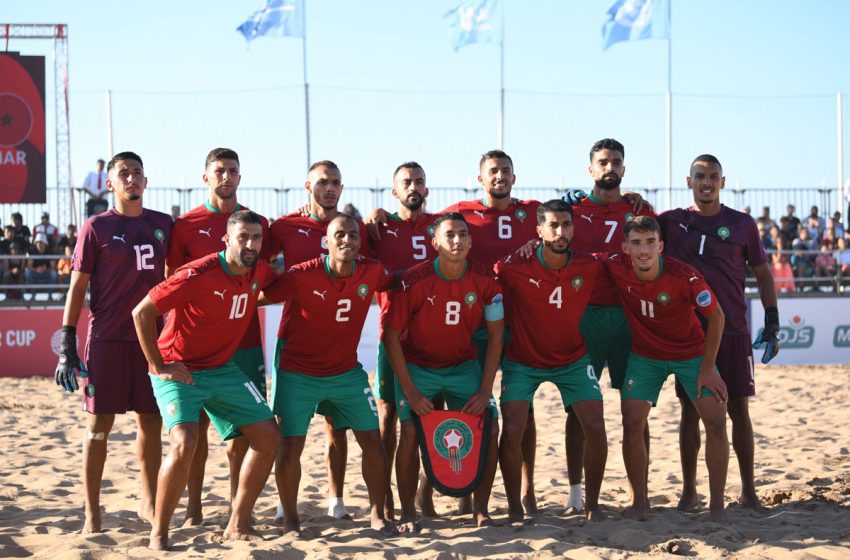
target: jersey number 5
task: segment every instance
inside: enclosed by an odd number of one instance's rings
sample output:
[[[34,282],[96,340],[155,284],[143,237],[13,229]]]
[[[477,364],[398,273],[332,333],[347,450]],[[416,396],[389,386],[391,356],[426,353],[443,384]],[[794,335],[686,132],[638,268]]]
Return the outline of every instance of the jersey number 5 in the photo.
[[[427,255],[427,249],[425,243],[425,236],[414,236],[411,238],[413,250],[414,248],[413,258],[417,260],[424,260]]]

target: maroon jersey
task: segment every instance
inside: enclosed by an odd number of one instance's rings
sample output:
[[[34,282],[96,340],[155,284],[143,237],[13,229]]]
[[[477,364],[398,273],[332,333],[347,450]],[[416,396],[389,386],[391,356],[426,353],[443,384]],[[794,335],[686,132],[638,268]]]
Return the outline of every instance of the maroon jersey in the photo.
[[[476,348],[471,338],[477,327],[483,322],[485,306],[499,304],[502,300],[501,289],[490,269],[475,263],[468,263],[463,276],[455,280],[447,280],[439,271],[439,258],[415,266],[406,272],[397,291],[392,293],[387,326],[402,333],[402,344],[406,361],[425,367],[440,368],[457,365],[476,358]]]
[[[328,254],[327,243],[327,221],[321,221],[318,217],[311,215],[307,217],[302,216],[298,213],[291,213],[273,222],[270,229],[270,253],[273,257],[283,250],[285,266],[290,268],[296,265]],[[361,243],[360,254],[367,257],[371,255],[367,230],[362,221],[357,220],[360,232]]]
[[[191,262],[175,271],[168,279],[151,289],[148,295],[153,303],[160,312],[172,311],[168,316],[165,327],[158,340],[158,346],[165,362],[182,361],[189,370],[200,370],[221,367],[229,361],[239,345],[254,316],[259,293],[277,277],[265,261],[259,260],[245,275],[237,276],[232,273],[222,251]]]
[[[498,262],[495,267],[505,298],[505,318],[511,333],[511,339],[506,346],[506,358],[511,361],[542,369],[558,367],[574,362],[586,353],[585,342],[579,330],[579,324],[589,300],[596,278],[605,273],[602,263],[594,256],[588,253],[573,252],[566,267],[551,270],[542,259],[542,247],[538,247],[536,254],[529,257],[510,256]]]
[[[589,195],[573,206],[574,218],[574,235],[571,246],[577,250],[594,253],[622,253],[621,245],[624,240],[623,227],[628,218],[635,216],[632,204],[622,198],[616,202],[607,204]],[[616,289],[608,276],[603,274],[599,276],[593,290],[590,303],[594,305],[619,305]],[[653,212],[643,208],[637,215],[656,216]]]
[[[172,227],[171,216],[145,208],[139,217],[126,217],[113,208],[89,219],[82,225],[73,254],[71,268],[76,271],[90,274],[90,320],[88,340],[138,341],[131,313],[133,309],[147,294],[149,290],[163,279],[167,249]]]
[[[616,286],[632,332],[632,353],[651,359],[678,361],[696,358],[705,353],[705,336],[694,310],[698,310],[705,315],[710,314],[718,304],[715,296],[702,276],[695,269],[671,257],[661,257],[661,267],[658,277],[652,281],[641,281],[633,270],[629,255],[615,254],[604,260],[606,267]]]
[[[725,315],[724,332],[748,333],[746,300],[743,293],[748,266],[765,265],[767,258],[755,222],[749,215],[721,205],[721,211],[715,216],[701,216],[693,208],[672,210],[662,213],[658,218],[664,235],[665,253],[689,264],[701,272],[716,295]]]
[[[434,230],[432,224],[438,215],[424,213],[415,220],[402,220],[397,213],[387,215],[388,221],[386,226],[382,224],[378,225],[381,238],[377,242],[373,242],[373,254],[390,272],[405,271],[419,263],[436,258],[437,253],[432,244]],[[389,294],[385,292],[377,293],[377,299],[381,310],[379,338],[383,331],[389,305]]]
[[[223,238],[226,232],[226,225],[231,213],[223,213],[207,202],[181,216],[174,222],[166,263],[172,271],[187,263],[220,251],[226,247]],[[258,316],[255,314],[239,346],[240,349],[261,347],[262,339]],[[266,218],[261,216],[263,233],[263,244],[259,258],[268,262],[270,255],[269,225]],[[241,205],[237,205],[236,210],[245,210]]]
[[[504,210],[499,210],[486,206],[482,200],[463,201],[446,208],[443,212],[460,212],[468,223],[473,243],[469,256],[469,260],[490,268],[500,259],[513,253],[530,240],[539,238],[536,232],[538,201],[529,200],[512,203]]]
[[[357,351],[361,333],[374,293],[388,289],[393,278],[378,260],[357,256],[352,276],[341,278],[334,276],[327,263],[327,257],[316,258],[294,266],[264,292],[270,301],[287,301],[287,312],[282,319],[280,338],[286,342],[280,357],[279,368],[316,377],[326,377],[341,374],[358,366]]]

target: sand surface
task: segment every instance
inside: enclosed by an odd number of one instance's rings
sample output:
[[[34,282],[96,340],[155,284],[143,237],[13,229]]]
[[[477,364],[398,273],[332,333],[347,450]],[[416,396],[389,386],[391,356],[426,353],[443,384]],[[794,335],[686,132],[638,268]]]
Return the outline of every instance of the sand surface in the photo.
[[[314,420],[303,459],[300,511],[307,539],[282,536],[272,520],[277,499],[272,477],[257,504],[254,515],[265,542],[221,544],[220,537],[227,520],[228,490],[225,447],[212,432],[204,501],[205,522],[201,527],[178,528],[186,507],[183,499],[172,522],[172,552],[152,552],[146,548],[149,527],[137,519],[139,483],[133,443],[135,426],[133,416],[119,416],[112,434],[103,485],[104,533],[81,536],[83,495],[80,479],[84,414],[79,411],[79,396],[63,394],[49,378],[5,379],[0,408],[0,558],[49,558],[55,560],[132,558],[287,558],[302,559],[368,557],[405,558],[617,558],[691,556],[706,558],[735,557],[780,560],[788,558],[850,559],[850,366],[757,367],[758,397],[750,402],[756,441],[756,486],[768,512],[761,514],[735,506],[741,482],[734,452],[730,462],[727,492],[729,525],[710,523],[705,509],[689,514],[675,510],[681,480],[677,437],[678,405],[670,380],[651,416],[652,450],[649,487],[653,510],[647,523],[619,518],[630,497],[620,450],[619,402],[614,390],[604,389],[610,454],[600,501],[611,517],[600,523],[587,523],[582,516],[563,516],[568,487],[563,442],[563,413],[555,387],[545,384],[535,401],[539,433],[536,480],[540,513],[521,528],[505,524],[505,498],[501,474],[497,475],[491,506],[494,517],[502,526],[478,529],[465,518],[449,515],[455,500],[438,495],[435,503],[443,518],[424,521],[421,534],[380,540],[368,527],[366,491],[359,469],[360,452],[351,436],[345,501],[355,520],[336,521],[326,515],[326,478],[321,421]],[[707,476],[701,453],[698,475],[701,498],[708,493]]]

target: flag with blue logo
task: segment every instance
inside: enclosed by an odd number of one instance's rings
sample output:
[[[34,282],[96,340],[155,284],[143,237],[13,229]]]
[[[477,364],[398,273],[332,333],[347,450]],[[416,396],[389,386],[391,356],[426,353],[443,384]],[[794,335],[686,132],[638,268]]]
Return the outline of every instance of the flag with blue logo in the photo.
[[[267,0],[264,5],[236,29],[243,35],[248,42],[260,36],[287,37],[304,37],[305,32],[304,25],[304,0]]]
[[[646,39],[660,39],[669,38],[669,0],[617,0],[609,9],[607,13],[608,19],[604,24],[602,30],[604,50],[616,42]]]
[[[498,0],[467,0],[446,13],[443,17],[449,19],[454,34],[453,43],[455,52],[465,46],[476,43],[482,43],[499,42],[501,37],[501,22],[497,10]]]

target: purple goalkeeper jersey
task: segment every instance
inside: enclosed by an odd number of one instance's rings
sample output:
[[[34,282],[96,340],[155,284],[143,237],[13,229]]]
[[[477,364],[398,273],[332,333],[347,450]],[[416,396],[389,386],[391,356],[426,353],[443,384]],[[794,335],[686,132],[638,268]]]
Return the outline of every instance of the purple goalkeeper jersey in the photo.
[[[666,253],[694,267],[702,274],[717,297],[725,315],[725,332],[749,332],[746,317],[746,305],[744,290],[747,267],[765,264],[767,259],[755,222],[750,215],[722,206],[720,212],[713,216],[701,216],[692,208],[670,210],[659,215],[658,219],[663,233]]]
[[[131,314],[132,310],[147,294],[149,290],[164,279],[164,266],[172,224],[171,217],[163,213],[145,209],[140,217],[127,217],[113,209],[88,219],[81,228],[72,258],[72,270],[90,274],[90,311],[89,340],[138,341]]]

